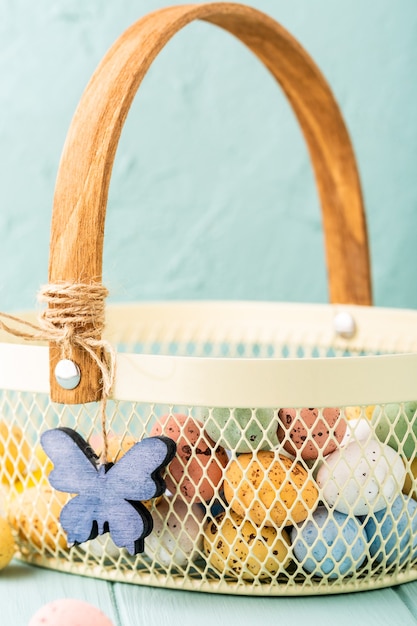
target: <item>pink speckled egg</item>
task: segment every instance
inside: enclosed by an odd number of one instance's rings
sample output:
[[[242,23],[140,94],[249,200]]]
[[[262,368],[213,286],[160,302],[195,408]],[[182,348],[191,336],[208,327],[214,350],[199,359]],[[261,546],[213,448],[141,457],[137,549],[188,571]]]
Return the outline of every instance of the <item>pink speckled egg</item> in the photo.
[[[28,626],[114,626],[113,622],[100,610],[87,602],[75,599],[69,599],[65,598],[56,600],[45,605],[38,610],[32,617],[29,622]]]
[[[345,435],[347,424],[339,409],[328,407],[320,411],[316,408],[302,408],[297,416],[297,409],[289,408],[280,409],[278,415],[280,423],[277,433],[279,440],[287,452],[293,455],[299,454],[303,459],[308,460],[316,459],[320,454],[327,455],[336,449]]]
[[[180,491],[186,501],[191,502],[208,502],[215,496],[223,480],[223,470],[229,461],[226,451],[211,440],[205,432],[202,425],[190,416],[179,414],[169,414],[161,418],[153,427],[151,431],[151,436],[164,435],[174,440],[178,446],[176,455],[169,465],[165,478],[167,487],[174,495]]]

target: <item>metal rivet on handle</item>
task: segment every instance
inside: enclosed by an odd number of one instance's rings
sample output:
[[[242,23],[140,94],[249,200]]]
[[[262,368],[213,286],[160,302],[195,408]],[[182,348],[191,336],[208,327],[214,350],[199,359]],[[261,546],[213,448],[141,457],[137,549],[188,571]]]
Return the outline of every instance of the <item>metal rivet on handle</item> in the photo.
[[[61,359],[57,364],[54,371],[56,380],[60,386],[64,389],[71,390],[77,387],[80,381],[81,377],[80,370],[76,363],[68,359]]]
[[[349,312],[345,311],[339,311],[334,318],[334,329],[338,335],[344,338],[351,338],[355,335],[356,331],[356,325],[355,321],[353,317]]]

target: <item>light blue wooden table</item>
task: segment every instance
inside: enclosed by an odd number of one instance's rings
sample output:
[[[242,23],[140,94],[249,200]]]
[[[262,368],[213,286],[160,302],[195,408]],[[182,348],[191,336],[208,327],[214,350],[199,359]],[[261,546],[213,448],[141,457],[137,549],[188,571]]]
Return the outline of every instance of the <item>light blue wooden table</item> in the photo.
[[[134,586],[129,584],[113,583],[45,570],[15,561],[0,573],[0,626],[27,626],[29,619],[38,608],[49,601],[65,597],[82,599],[98,607],[112,619],[115,626],[201,626],[225,625],[238,626],[280,626],[286,624],[293,626],[409,626],[417,625],[417,582],[409,583],[395,588],[336,596],[288,598],[265,598],[237,597]]]

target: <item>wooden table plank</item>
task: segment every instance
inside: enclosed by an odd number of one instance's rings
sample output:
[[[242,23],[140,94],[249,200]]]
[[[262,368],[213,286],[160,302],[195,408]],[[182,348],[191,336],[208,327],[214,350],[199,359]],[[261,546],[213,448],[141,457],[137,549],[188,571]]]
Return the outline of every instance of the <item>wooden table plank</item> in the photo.
[[[14,560],[9,566],[0,572],[0,626],[27,626],[30,617],[45,603],[61,598],[74,598],[84,600],[100,608],[113,622],[115,626],[119,626],[116,609],[113,599],[112,585],[107,582],[34,567]]]
[[[395,591],[401,600],[408,608],[410,612],[415,618],[415,622],[417,625],[417,581],[407,584],[401,585],[395,588]]]
[[[131,585],[115,584],[114,589],[122,626],[141,624],[148,626],[166,626],[166,624],[181,624],[181,626],[212,626],[217,623],[244,626],[252,626],[261,620],[262,626],[273,626],[277,624],[306,624],[310,626],[352,626],[366,624],[366,626],[391,626],[396,623],[405,626],[417,626],[417,582],[404,585],[401,595],[396,588],[333,596],[281,598],[238,597],[142,587],[136,587]],[[407,597],[412,604],[412,610],[401,596]]]
[[[369,626],[391,626],[396,623],[405,626],[417,626],[417,582],[383,590],[334,596],[287,598],[238,597],[144,587],[118,583],[113,584],[103,581],[40,569],[16,561],[0,573],[0,626],[27,626],[28,621],[35,611],[46,602],[63,597],[71,597],[85,600],[98,607],[112,619],[115,626],[135,626],[140,623],[149,626],[165,626],[172,623],[184,626],[211,626],[215,623],[229,623],[247,626],[262,621],[262,626],[274,626],[281,623],[304,624],[311,626],[352,626],[365,624]]]

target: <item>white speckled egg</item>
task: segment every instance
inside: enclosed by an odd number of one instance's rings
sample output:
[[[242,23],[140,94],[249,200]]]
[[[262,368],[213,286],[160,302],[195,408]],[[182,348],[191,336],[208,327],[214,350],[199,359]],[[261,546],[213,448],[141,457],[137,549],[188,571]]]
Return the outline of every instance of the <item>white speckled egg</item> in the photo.
[[[353,442],[331,453],[324,461],[318,471],[316,479],[317,483],[321,489],[321,497],[332,507],[345,514],[362,515],[385,508],[401,491],[404,484],[406,471],[404,464],[399,454],[387,445],[382,444],[376,440],[371,440],[363,443]]]
[[[122,551],[119,547],[115,545],[112,539],[108,533],[97,536],[96,538],[87,542],[83,546],[87,552],[93,555],[97,558],[108,558],[113,560],[117,560]]]
[[[367,419],[361,418],[356,419],[352,419],[347,422],[347,428],[344,436],[341,442],[340,446],[345,446],[353,442],[364,442],[368,441],[374,437],[373,429],[370,423]]]
[[[145,554],[155,562],[167,568],[171,566],[181,568],[186,567],[189,561],[199,556],[199,550],[201,553],[203,546],[203,534],[202,523],[204,516],[204,509],[198,504],[191,505],[178,496],[174,497],[164,497],[152,512],[153,522],[153,529],[151,533],[145,540]]]

